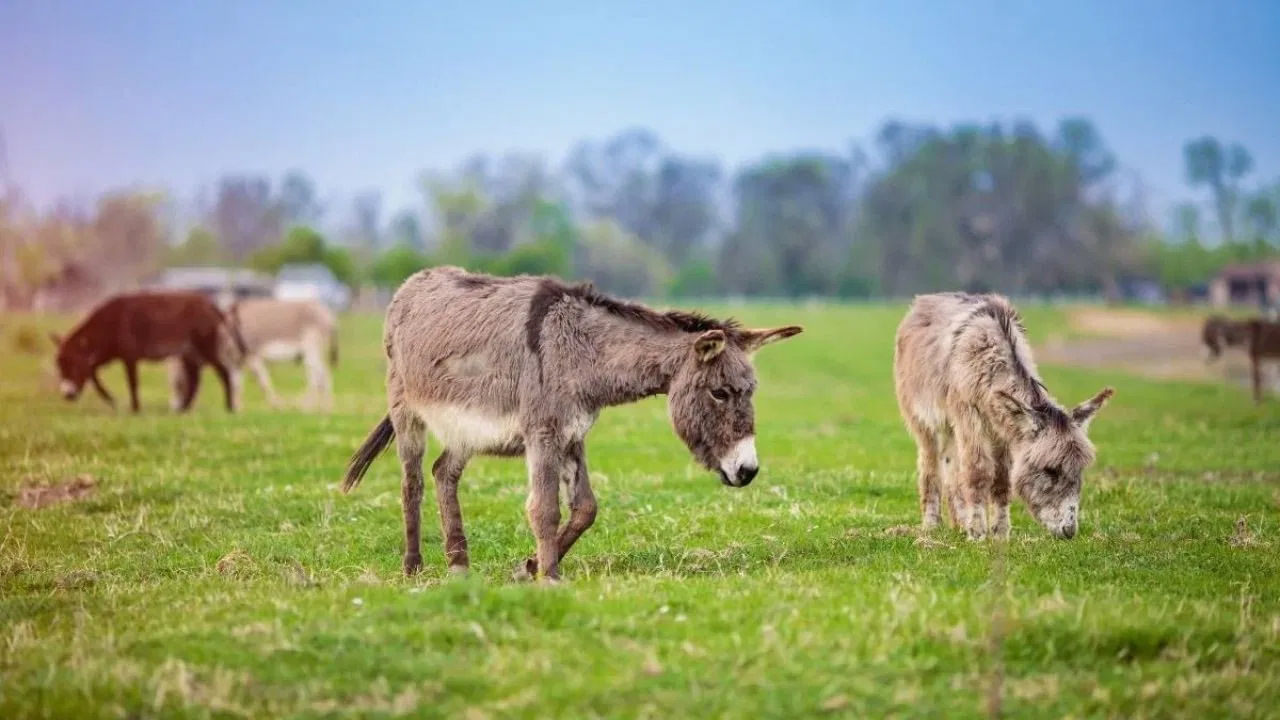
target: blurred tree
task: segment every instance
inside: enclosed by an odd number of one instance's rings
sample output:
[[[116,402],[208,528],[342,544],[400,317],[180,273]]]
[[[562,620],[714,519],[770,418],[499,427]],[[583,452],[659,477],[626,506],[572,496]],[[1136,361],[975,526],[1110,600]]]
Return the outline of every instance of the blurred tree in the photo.
[[[675,298],[708,298],[717,294],[719,290],[715,269],[709,260],[702,258],[691,258],[678,268],[668,288],[668,296]]]
[[[353,199],[352,204],[355,228],[352,245],[360,249],[363,254],[371,258],[381,245],[381,195],[376,190],[359,194]]]
[[[1080,290],[1114,287],[1118,275],[1138,261],[1134,229],[1119,211],[1103,184],[1115,163],[1099,136],[1086,120],[1070,120],[1060,124],[1056,138],[1050,144],[1030,123],[1018,123],[1011,127],[960,125],[947,132],[903,129],[890,123],[880,137],[893,139],[886,166],[863,195],[854,252],[861,265],[879,269],[859,277],[878,285],[878,290],[892,295],[959,287],[976,291],[996,288],[1011,292]],[[855,290],[865,289],[870,283],[855,283]]]
[[[659,250],[671,263],[680,264],[706,242],[718,223],[719,215],[717,203],[722,175],[719,165],[715,162],[684,157],[667,151],[654,133],[644,129],[631,129],[620,133],[599,144],[583,142],[574,148],[565,165],[565,174],[570,194],[580,212],[590,219],[609,219],[644,243]]]
[[[166,264],[171,267],[186,266],[213,266],[225,264],[227,260],[224,252],[215,235],[206,228],[197,225],[191,229],[183,243],[170,247]]]
[[[1261,248],[1280,244],[1277,232],[1280,228],[1280,183],[1273,187],[1260,189],[1246,198],[1243,216],[1246,228],[1255,245]]]
[[[591,222],[583,228],[577,263],[579,276],[608,292],[631,297],[651,297],[661,294],[669,282],[672,274],[670,267],[659,251],[648,246],[610,220]]]
[[[736,230],[727,238],[722,248],[720,264],[723,287],[733,293],[795,296],[836,293],[850,248],[851,170],[848,161],[841,157],[814,153],[771,158],[742,170],[734,181],[737,200]]]
[[[323,210],[317,202],[315,186],[311,179],[303,172],[295,170],[286,174],[282,182],[277,203],[282,223],[287,226],[312,224],[319,220]]]
[[[418,249],[407,244],[397,244],[377,257],[370,269],[370,279],[375,286],[386,289],[397,289],[407,278],[430,264],[430,259]]]
[[[285,264],[324,264],[340,282],[354,288],[360,287],[360,278],[355,260],[350,251],[342,247],[334,247],[327,244],[323,235],[308,226],[295,226],[290,229],[283,240],[276,244],[261,248],[248,258],[249,267],[275,275]]]
[[[404,246],[423,253],[426,249],[426,243],[418,217],[415,213],[407,210],[399,212],[392,220],[388,232],[389,240],[393,247],[398,246]]]
[[[256,251],[279,240],[283,226],[283,219],[279,205],[273,201],[269,182],[266,178],[243,176],[232,176],[221,179],[209,224],[218,236],[227,252],[233,260],[243,260]]]
[[[1226,148],[1213,136],[1204,136],[1187,143],[1184,147],[1184,156],[1188,181],[1193,186],[1207,185],[1212,193],[1220,230],[1224,241],[1231,244],[1235,239],[1235,215],[1239,197],[1239,180],[1252,169],[1253,159],[1241,145],[1233,144]]]
[[[123,289],[135,283],[147,274],[159,268],[163,262],[166,246],[165,233],[157,213],[163,196],[152,193],[116,192],[100,197],[92,229],[94,240],[94,270],[108,288]]]

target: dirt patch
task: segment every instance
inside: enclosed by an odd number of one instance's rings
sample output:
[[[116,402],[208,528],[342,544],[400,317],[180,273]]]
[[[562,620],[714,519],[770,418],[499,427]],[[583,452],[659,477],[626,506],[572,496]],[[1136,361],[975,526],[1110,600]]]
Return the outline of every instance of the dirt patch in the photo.
[[[96,491],[97,481],[92,475],[82,474],[66,482],[57,484],[41,484],[30,478],[26,478],[18,491],[17,504],[26,509],[34,510],[65,502],[80,501],[90,496]]]
[[[1068,330],[1083,337],[1068,337],[1065,333],[1052,336],[1036,350],[1038,360],[1047,364],[1121,370],[1154,379],[1246,382],[1249,374],[1247,359],[1239,353],[1227,353],[1214,364],[1205,361],[1200,338],[1200,318],[1193,315],[1172,315],[1127,309],[1083,308],[1067,313]]]
[[[1175,316],[1130,309],[1082,308],[1071,312],[1068,316],[1068,321],[1072,329],[1084,334],[1106,337],[1128,338],[1157,335],[1185,335],[1198,339],[1200,320],[1189,316]]]

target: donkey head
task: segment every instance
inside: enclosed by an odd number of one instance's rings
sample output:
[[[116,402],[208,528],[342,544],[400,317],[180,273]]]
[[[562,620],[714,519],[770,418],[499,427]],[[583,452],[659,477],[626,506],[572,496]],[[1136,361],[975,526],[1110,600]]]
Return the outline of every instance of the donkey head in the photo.
[[[1110,388],[1105,388],[1092,398],[1068,411],[1052,403],[1032,407],[1008,395],[1003,395],[1020,424],[1021,438],[1011,446],[1012,458],[1009,482],[1040,523],[1058,538],[1068,539],[1074,537],[1078,529],[1080,498],[1084,471],[1094,461],[1094,449],[1086,434],[1089,423],[1097,412],[1115,392]]]
[[[1208,318],[1205,323],[1202,330],[1202,341],[1205,346],[1206,359],[1210,361],[1216,360],[1221,354],[1224,348],[1241,344],[1245,342],[1247,335],[1247,324],[1233,322],[1224,317],[1215,315]]]
[[[95,367],[83,337],[66,339],[51,333],[50,337],[57,349],[56,361],[60,382],[59,386],[60,392],[66,400],[75,400],[85,384],[93,374]]]
[[[707,330],[696,337],[684,361],[671,380],[668,392],[669,414],[677,433],[700,463],[718,472],[724,485],[743,488],[753,480],[759,469],[755,446],[753,397],[756,381],[750,357],[753,352],[766,344],[798,334],[803,330],[797,325],[771,329],[752,330],[732,328]]]
[[[1224,317],[1214,315],[1206,320],[1202,329],[1202,341],[1205,346],[1205,358],[1211,361],[1216,359],[1221,355],[1225,341],[1225,332],[1229,323]]]

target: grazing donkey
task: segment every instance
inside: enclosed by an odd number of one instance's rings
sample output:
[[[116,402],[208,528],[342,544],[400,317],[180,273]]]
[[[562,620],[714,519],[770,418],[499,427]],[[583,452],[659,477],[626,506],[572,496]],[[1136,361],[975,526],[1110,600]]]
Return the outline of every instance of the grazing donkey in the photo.
[[[241,301],[233,306],[229,313],[245,345],[244,365],[252,371],[271,405],[278,408],[282,403],[273,386],[265,362],[301,360],[307,372],[308,388],[303,405],[329,406],[332,402],[332,388],[330,375],[326,362],[336,364],[338,355],[336,319],[326,305],[316,301],[261,298]],[[170,361],[170,376],[173,402],[176,407],[193,375],[188,368],[200,366],[184,358]]]
[[[97,368],[118,358],[124,364],[133,413],[139,412],[137,361],[180,357],[192,363],[206,362],[213,366],[224,387],[228,412],[235,409],[232,371],[244,350],[234,326],[210,300],[196,293],[165,292],[119,295],[101,304],[64,339],[54,335],[61,392],[67,400],[74,400],[88,380],[104,400],[114,408],[115,400],[99,381]],[[192,382],[178,405],[180,411],[189,409],[198,383]]]
[[[1202,333],[1202,338],[1210,361],[1216,360],[1221,354],[1224,347],[1242,346],[1250,357],[1253,393],[1255,403],[1260,403],[1263,397],[1261,363],[1265,360],[1280,360],[1280,322],[1258,318],[1242,321],[1232,321],[1220,316],[1212,316],[1206,320]]]
[[[1018,315],[1007,299],[997,295],[945,293],[917,297],[897,331],[894,371],[899,408],[918,445],[918,484],[924,529],[936,528],[940,519],[940,484],[945,484],[953,523],[963,527],[971,539],[982,538],[987,532],[986,503],[991,502],[995,511],[991,532],[998,537],[1007,537],[1010,529],[1009,500],[1011,488],[1025,500],[1038,522],[1059,538],[1071,538],[1077,533],[1082,474],[1094,458],[1094,450],[1085,433],[1090,420],[1114,392],[1108,387],[1072,410],[1065,410],[1054,401],[1039,378]]]
[[[662,312],[606,296],[587,285],[571,286],[549,277],[498,278],[442,266],[415,274],[397,291],[387,311],[384,342],[388,360],[387,384],[389,412],[352,457],[342,487],[345,493],[355,487],[379,452],[395,439],[403,471],[402,498],[405,529],[404,572],[410,575],[420,570],[420,507],[423,485],[424,431],[429,429],[443,447],[432,468],[447,563],[452,571],[466,571],[469,561],[457,491],[459,477],[472,455],[525,456],[530,479],[526,511],[536,543],[536,552],[517,573],[556,580],[559,563],[596,516],[597,504],[588,481],[584,439],[601,409],[666,392],[673,427],[695,457],[731,487],[746,487],[758,473],[752,397],[757,386],[749,355],[763,345],[802,332],[796,325],[757,331],[683,311]],[[558,489],[564,484],[571,516],[562,528]]]

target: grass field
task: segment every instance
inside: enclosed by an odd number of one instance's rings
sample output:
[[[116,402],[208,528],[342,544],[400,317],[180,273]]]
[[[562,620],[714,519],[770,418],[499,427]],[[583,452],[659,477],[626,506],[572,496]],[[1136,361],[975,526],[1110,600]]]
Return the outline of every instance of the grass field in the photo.
[[[918,540],[913,446],[898,417],[890,377],[893,331],[903,307],[735,307],[747,323],[800,322],[807,333],[758,354],[757,417],[762,474],[749,489],[731,490],[694,464],[669,427],[662,398],[605,412],[589,437],[588,454],[601,516],[566,561],[562,586],[512,583],[509,572],[533,547],[523,516],[524,465],[509,459],[471,464],[460,491],[474,565],[468,578],[446,577],[432,501],[424,502],[424,574],[409,581],[400,575],[399,474],[393,453],[378,461],[358,491],[343,497],[336,489],[346,458],[384,412],[379,317],[345,319],[336,411],[322,415],[268,410],[253,386],[243,414],[226,416],[210,376],[192,416],[169,415],[162,368],[146,369],[142,416],[115,415],[89,393],[73,406],[56,397],[48,356],[19,354],[10,336],[29,324],[66,329],[59,319],[0,318],[0,717],[310,716],[625,717],[963,716],[984,714],[995,699],[1008,717],[1277,716],[1280,705],[1280,399],[1255,408],[1241,387],[1153,382],[1114,373],[1042,367],[1048,386],[1061,401],[1074,404],[1109,383],[1118,393],[1092,426],[1100,460],[1086,480],[1080,536],[1070,542],[1051,540],[1018,505],[1009,545],[965,542],[954,530]],[[17,502],[26,483],[62,483],[87,474],[95,484],[89,496],[33,511]],[[1033,340],[1060,322],[1059,310],[1026,312]],[[291,366],[274,370],[285,390],[300,391],[301,370]],[[104,379],[123,400],[123,370],[112,366]]]

